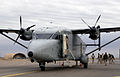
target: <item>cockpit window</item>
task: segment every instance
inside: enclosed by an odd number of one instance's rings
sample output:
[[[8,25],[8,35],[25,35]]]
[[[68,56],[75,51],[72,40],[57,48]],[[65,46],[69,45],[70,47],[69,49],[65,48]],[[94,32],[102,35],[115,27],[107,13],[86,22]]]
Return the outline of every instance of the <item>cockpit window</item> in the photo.
[[[61,39],[62,37],[62,35],[56,34],[51,38],[54,39]]]
[[[52,35],[51,38],[54,39],[60,39],[60,35],[58,31]]]
[[[51,33],[41,34],[35,34],[35,39],[60,39],[61,35],[57,32],[55,33],[53,33],[49,34]]]
[[[49,39],[50,38],[52,34],[36,34],[36,39]]]
[[[58,38],[58,34],[54,34],[52,37],[52,39],[57,39]]]

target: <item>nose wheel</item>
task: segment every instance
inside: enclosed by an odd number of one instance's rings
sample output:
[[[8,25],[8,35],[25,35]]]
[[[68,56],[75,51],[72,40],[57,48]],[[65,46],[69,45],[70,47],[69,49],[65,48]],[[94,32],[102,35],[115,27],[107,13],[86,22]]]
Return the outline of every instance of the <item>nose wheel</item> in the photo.
[[[40,61],[39,66],[41,69],[41,71],[45,71],[45,62],[41,62]]]
[[[84,68],[87,69],[88,67],[88,63],[84,63]]]

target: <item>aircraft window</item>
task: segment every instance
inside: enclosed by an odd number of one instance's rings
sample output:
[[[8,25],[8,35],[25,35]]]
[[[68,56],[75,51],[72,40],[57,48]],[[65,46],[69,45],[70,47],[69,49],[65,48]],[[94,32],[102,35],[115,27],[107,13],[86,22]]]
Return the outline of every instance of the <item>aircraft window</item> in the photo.
[[[54,39],[58,39],[58,34],[54,34],[52,38]]]
[[[52,39],[61,39],[62,35],[56,34],[54,35],[53,35]]]
[[[54,39],[60,39],[60,35],[59,35],[58,31],[51,36],[53,40]]]
[[[36,39],[49,39],[50,38],[52,34],[36,34]]]

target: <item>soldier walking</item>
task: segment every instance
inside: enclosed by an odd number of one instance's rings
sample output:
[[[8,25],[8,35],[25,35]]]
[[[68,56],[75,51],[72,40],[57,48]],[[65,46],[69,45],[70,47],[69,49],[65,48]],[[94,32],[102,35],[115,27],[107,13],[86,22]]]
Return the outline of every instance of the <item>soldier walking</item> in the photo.
[[[109,54],[108,56],[109,64],[114,64],[114,62],[115,58],[114,58],[113,54]]]
[[[98,62],[96,63],[100,64],[98,63],[102,64],[102,56],[99,52],[98,54],[98,58],[97,56]]]
[[[111,63],[114,64],[114,61],[115,59],[113,54],[111,54]]]
[[[95,57],[94,53],[91,55],[92,61],[92,65],[94,62]]]
[[[109,52],[108,56],[109,64],[111,64],[112,58],[111,54]]]
[[[103,57],[103,59],[104,61],[106,67],[107,65],[108,56],[106,52],[105,53]]]

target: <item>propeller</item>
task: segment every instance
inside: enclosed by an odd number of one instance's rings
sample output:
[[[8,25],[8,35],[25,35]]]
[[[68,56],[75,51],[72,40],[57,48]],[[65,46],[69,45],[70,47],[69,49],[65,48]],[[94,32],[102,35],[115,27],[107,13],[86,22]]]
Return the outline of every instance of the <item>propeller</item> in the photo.
[[[89,24],[88,26],[88,22],[87,24],[81,17],[81,20],[91,29],[86,33],[95,34],[95,31],[97,33],[99,37],[98,38],[97,36],[98,40],[99,45],[98,43],[99,49],[100,51],[100,44],[101,38],[99,30],[100,29],[100,25],[99,24],[96,28],[96,26],[101,16],[101,14],[100,14],[97,19],[93,27],[92,28]],[[90,38],[92,39],[94,37]],[[93,39],[93,40],[94,40],[95,39]],[[94,43],[95,43],[95,42],[94,41]]]
[[[29,31],[31,28],[35,26],[36,25],[33,25],[25,29],[22,28],[22,17],[20,15],[20,29],[18,35],[18,36],[15,41],[14,44],[15,44],[20,37],[20,35],[22,35],[26,32],[24,31]]]
[[[87,24],[81,17],[82,22],[83,21],[92,31],[94,27],[95,29],[95,27],[97,24],[101,16],[101,14],[100,14],[97,19],[94,26],[92,27],[89,25],[88,26],[88,22]],[[97,27],[98,29],[99,24]]]

